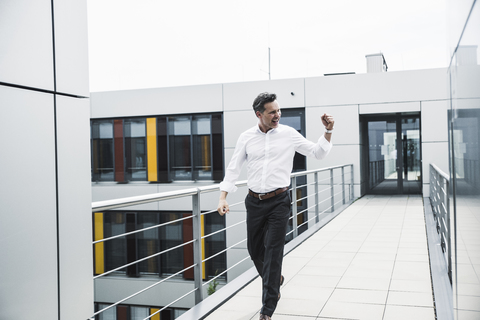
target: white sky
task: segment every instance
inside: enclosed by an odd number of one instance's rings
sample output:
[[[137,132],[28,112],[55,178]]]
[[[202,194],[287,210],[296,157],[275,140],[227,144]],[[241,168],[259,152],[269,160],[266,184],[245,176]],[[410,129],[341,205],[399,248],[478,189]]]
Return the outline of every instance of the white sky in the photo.
[[[383,52],[390,72],[394,71],[448,67],[445,0],[275,0],[201,0],[88,0],[90,86],[90,92],[100,91],[264,80],[268,79],[268,47],[271,51],[271,79],[278,79],[321,76],[326,73],[352,72],[366,73],[366,54]]]

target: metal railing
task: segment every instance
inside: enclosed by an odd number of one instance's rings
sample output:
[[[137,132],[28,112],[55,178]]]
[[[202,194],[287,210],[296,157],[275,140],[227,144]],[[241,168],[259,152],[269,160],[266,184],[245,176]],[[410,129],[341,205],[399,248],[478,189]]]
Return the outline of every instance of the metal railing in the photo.
[[[451,231],[450,214],[449,191],[449,177],[434,164],[430,164],[430,200],[435,221],[436,221],[436,228],[437,232],[440,236],[440,241],[445,260],[447,267],[447,271],[451,283],[452,281],[452,268]]]
[[[149,319],[184,298],[193,294],[196,305],[204,299],[204,287],[208,285],[250,258],[247,252],[245,257],[228,268],[207,281],[204,281],[203,264],[217,256],[237,247],[246,241],[246,238],[208,257],[202,257],[202,241],[207,238],[219,233],[224,232],[244,224],[246,219],[206,235],[202,235],[201,228],[201,217],[210,214],[217,214],[216,209],[205,212],[201,212],[201,195],[219,191],[219,184],[207,186],[166,192],[97,202],[92,203],[92,213],[99,212],[155,202],[190,197],[192,215],[164,223],[93,241],[94,246],[111,240],[129,236],[150,230],[160,228],[173,223],[187,220],[191,220],[193,228],[193,236],[192,240],[156,253],[94,276],[94,280],[101,278],[132,265],[161,255],[167,252],[189,245],[193,245],[193,264],[150,285],[137,292],[126,297],[94,313],[90,319],[94,319],[100,314],[111,308],[115,307],[193,268],[193,289],[177,297],[172,297],[172,301],[144,319]],[[294,239],[299,235],[299,231],[302,226],[312,226],[319,222],[323,214],[334,212],[337,208],[353,201],[353,187],[354,181],[353,164],[349,164],[321,169],[299,172],[291,174],[292,215],[289,222],[291,230],[287,232],[286,236],[292,235]],[[304,197],[297,199],[297,191],[300,187],[307,191]],[[228,205],[232,211],[236,207],[243,205],[243,201]],[[304,185],[297,185],[298,177],[307,177]],[[298,211],[300,203],[314,203],[310,206]],[[246,180],[235,183],[238,188],[246,187]],[[211,208],[217,208],[217,202],[206,205]],[[306,216],[312,216],[307,219],[302,218]],[[298,220],[302,221],[299,226]]]

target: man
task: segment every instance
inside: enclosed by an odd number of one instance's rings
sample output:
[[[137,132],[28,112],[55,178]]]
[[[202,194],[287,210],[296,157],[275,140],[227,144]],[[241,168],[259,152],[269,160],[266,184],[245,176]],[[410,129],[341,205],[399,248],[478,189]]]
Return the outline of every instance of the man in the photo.
[[[224,179],[220,185],[220,197],[217,209],[221,216],[230,211],[226,198],[228,193],[236,191],[235,183],[245,162],[247,163],[247,176],[249,192],[245,200],[245,204],[247,212],[247,245],[250,256],[262,280],[263,287],[262,298],[263,306],[260,313],[260,319],[270,319],[280,298],[280,286],[285,279],[281,274],[286,228],[291,208],[291,200],[288,190],[295,152],[320,159],[324,158],[329,152],[331,148],[331,137],[334,124],[334,120],[332,116],[325,114],[321,116],[321,121],[326,129],[325,134],[321,136],[317,143],[309,141],[291,127],[279,124],[281,113],[279,104],[274,93],[260,93],[254,101],[253,108],[258,121],[257,125],[242,133],[238,139],[234,153],[226,171]]]

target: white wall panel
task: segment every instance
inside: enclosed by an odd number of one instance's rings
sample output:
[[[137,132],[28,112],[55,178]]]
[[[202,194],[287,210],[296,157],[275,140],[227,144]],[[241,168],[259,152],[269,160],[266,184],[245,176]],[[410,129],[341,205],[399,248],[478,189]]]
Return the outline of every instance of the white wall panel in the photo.
[[[337,105],[360,104],[394,102],[446,99],[448,94],[447,85],[447,76],[446,69],[438,69],[403,71],[379,73],[348,75],[308,78],[305,79],[306,100],[306,106]]]
[[[86,0],[66,1],[54,0],[54,7],[55,31],[55,45],[56,77],[57,91],[86,97],[89,96],[88,49],[87,24],[87,5]]]
[[[275,93],[281,108],[304,107],[304,81],[302,77],[301,79],[290,79],[280,80],[262,81],[238,83],[228,84],[224,84],[224,103],[225,111],[232,110],[251,110],[253,114],[253,102],[258,95],[263,92],[268,92]],[[292,91],[295,95],[290,95]]]
[[[222,85],[205,85],[203,86],[177,87],[168,88],[152,89],[132,90],[96,93],[91,93],[91,118],[117,117],[138,116],[146,116],[172,114],[183,114],[209,112],[222,112]]]
[[[57,143],[58,165],[58,192],[59,214],[60,266],[61,318],[84,320],[85,315],[93,314],[93,286],[91,257],[93,256],[92,247],[91,189],[90,174],[90,142],[88,138],[90,133],[89,108],[89,99],[80,99],[57,96]]]
[[[15,84],[49,90],[54,90],[52,30],[51,5],[51,0],[37,0],[33,1],[23,0],[2,0],[0,3],[0,41],[1,45],[0,56],[0,82]]]
[[[367,104],[361,104],[359,107],[359,113],[363,115],[364,114],[377,114],[388,113],[411,112],[420,112],[421,108],[420,107],[420,102],[416,101],[417,102],[409,102],[389,103]]]
[[[358,105],[349,105],[347,106],[323,107],[311,107],[306,109],[306,122],[307,136],[309,140],[316,142],[320,136],[324,134],[325,128],[321,120],[321,116],[325,113],[332,115],[335,121],[334,130],[332,134],[332,143],[337,144],[359,144],[359,126]]]
[[[258,119],[254,114],[253,110],[245,110],[243,111],[239,111],[225,112],[223,118],[224,123],[223,127],[224,141],[224,148],[235,148],[238,139],[241,133],[254,126],[258,124]]]
[[[54,114],[53,99],[51,95],[0,86],[0,117],[3,121],[0,127],[0,148],[2,152],[0,159],[0,201],[1,205],[0,226],[0,255],[2,259],[0,277],[1,320],[19,319],[24,314],[26,305],[40,319],[57,319],[57,259],[56,212]]]
[[[422,142],[448,141],[448,114],[447,109],[449,105],[449,101],[429,101],[421,103],[421,116]]]

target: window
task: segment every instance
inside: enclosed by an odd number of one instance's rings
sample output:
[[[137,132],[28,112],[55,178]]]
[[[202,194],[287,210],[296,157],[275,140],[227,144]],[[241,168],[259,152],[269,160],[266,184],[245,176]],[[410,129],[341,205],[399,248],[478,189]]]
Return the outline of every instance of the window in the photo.
[[[147,166],[146,155],[146,130],[145,119],[128,119],[124,121],[124,133],[125,139],[124,144],[125,148],[126,170],[126,176],[128,181],[145,181],[147,177],[146,164]]]
[[[188,181],[197,180],[206,180],[221,181],[223,177],[223,139],[222,114],[197,114],[199,115],[163,116],[144,118],[91,120],[92,169],[92,181],[114,181],[123,183],[133,181],[168,182],[178,180]]]
[[[114,181],[113,139],[113,123],[110,119],[106,121],[92,121],[91,126],[92,146],[92,181]]]
[[[101,256],[95,254],[95,265],[102,261],[98,259],[103,259],[105,266],[104,270],[98,273],[106,272],[160,252],[178,246],[180,247],[116,271],[115,274],[122,274],[133,277],[144,276],[169,276],[193,265],[193,244],[179,246],[182,244],[191,241],[193,237],[192,219],[177,220],[191,216],[191,212],[130,211],[126,212],[116,211],[107,211],[103,213],[94,213],[94,218],[98,215],[102,215],[103,219],[96,220],[94,224],[95,234],[99,227],[103,232],[104,238],[110,237],[163,224],[166,225],[110,240],[104,242],[105,248]],[[212,256],[226,248],[225,232],[220,232],[201,241],[205,259]],[[226,270],[226,254],[222,253],[204,263],[204,278],[210,278]],[[225,228],[225,218],[217,214],[209,214],[202,217],[203,228],[206,235]],[[193,280],[193,267],[177,276],[189,280]]]
[[[170,168],[170,180],[214,180],[219,181],[223,179],[223,151],[221,115],[204,115],[168,117],[169,150],[171,167]]]

